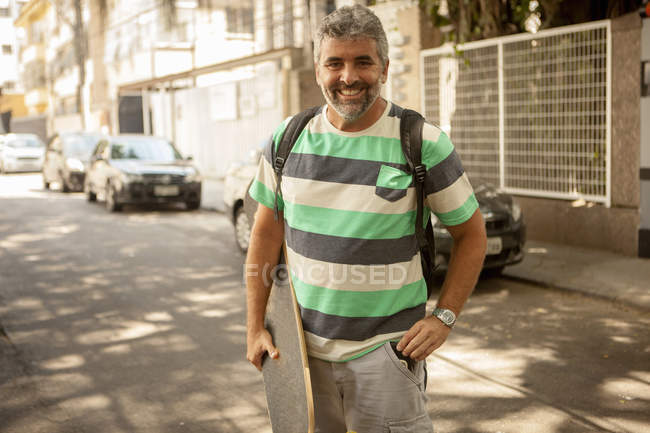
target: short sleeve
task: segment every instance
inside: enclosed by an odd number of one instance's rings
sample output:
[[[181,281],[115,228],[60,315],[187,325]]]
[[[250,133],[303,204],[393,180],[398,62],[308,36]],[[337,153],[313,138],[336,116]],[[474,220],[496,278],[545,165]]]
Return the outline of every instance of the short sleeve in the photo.
[[[274,171],[272,162],[273,158],[274,150],[277,149],[277,144],[291,118],[287,118],[276,130],[272,136],[265,143],[262,155],[260,159],[256,175],[249,189],[249,193],[252,198],[259,203],[271,209],[274,209],[275,198],[275,194],[277,183],[277,177]],[[278,194],[278,209],[281,211],[285,208],[281,193]]]
[[[468,178],[463,168],[461,160],[448,136],[438,128],[432,125],[426,124],[423,131],[422,160],[427,169],[424,186],[427,205],[443,225],[451,226],[460,224],[468,220],[475,212],[479,206]]]

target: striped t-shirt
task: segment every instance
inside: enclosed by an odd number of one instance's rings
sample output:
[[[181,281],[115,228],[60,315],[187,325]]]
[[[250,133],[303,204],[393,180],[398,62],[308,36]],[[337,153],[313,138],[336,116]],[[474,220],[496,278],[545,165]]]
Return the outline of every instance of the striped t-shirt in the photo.
[[[324,109],[309,122],[299,137],[285,163],[278,206],[284,215],[287,258],[301,313],[309,356],[329,361],[346,361],[360,356],[391,340],[398,340],[416,322],[424,317],[427,295],[415,232],[416,195],[412,177],[408,172],[400,141],[400,107],[389,103],[380,119],[368,129],[357,132],[341,132],[327,120]],[[426,208],[425,222],[432,211],[444,225],[456,225],[467,221],[478,207],[472,188],[448,136],[435,126],[424,124],[421,160],[427,169],[425,184]],[[272,166],[272,145],[276,149],[289,118],[277,129],[265,149],[249,194],[262,205],[273,209],[277,179]]]

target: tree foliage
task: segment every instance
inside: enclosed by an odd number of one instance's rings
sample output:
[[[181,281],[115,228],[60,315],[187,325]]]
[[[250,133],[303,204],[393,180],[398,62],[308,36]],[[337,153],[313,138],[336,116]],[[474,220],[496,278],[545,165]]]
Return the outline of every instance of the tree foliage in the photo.
[[[434,26],[442,31],[447,41],[458,43],[524,32],[532,28],[541,29],[615,17],[639,10],[644,0],[420,0],[420,5],[430,17]]]

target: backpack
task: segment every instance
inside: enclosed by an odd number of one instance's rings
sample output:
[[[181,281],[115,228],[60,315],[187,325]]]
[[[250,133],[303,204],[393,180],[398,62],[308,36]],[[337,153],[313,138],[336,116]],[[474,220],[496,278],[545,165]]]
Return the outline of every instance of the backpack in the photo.
[[[424,118],[418,113],[409,109],[403,109],[400,124],[400,138],[402,150],[406,160],[409,171],[412,176],[416,191],[416,223],[415,232],[421,258],[423,273],[427,287],[427,299],[431,296],[435,283],[434,273],[435,269],[435,242],[432,223],[429,217],[425,228],[423,223],[424,209],[424,182],[427,168],[421,163],[422,133]],[[281,177],[285,162],[299,136],[309,121],[321,111],[321,105],[306,110],[294,116],[288,124],[280,140],[277,150],[272,145],[272,152],[273,168],[277,177],[274,204],[274,213],[277,221],[278,215],[278,196],[280,192]]]

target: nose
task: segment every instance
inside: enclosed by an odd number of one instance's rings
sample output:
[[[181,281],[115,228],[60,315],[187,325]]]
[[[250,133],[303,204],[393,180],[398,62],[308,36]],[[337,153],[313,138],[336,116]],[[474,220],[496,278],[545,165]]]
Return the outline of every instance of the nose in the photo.
[[[343,83],[349,86],[353,84],[359,80],[359,76],[357,71],[354,65],[346,63],[343,68],[341,72],[340,79]]]

